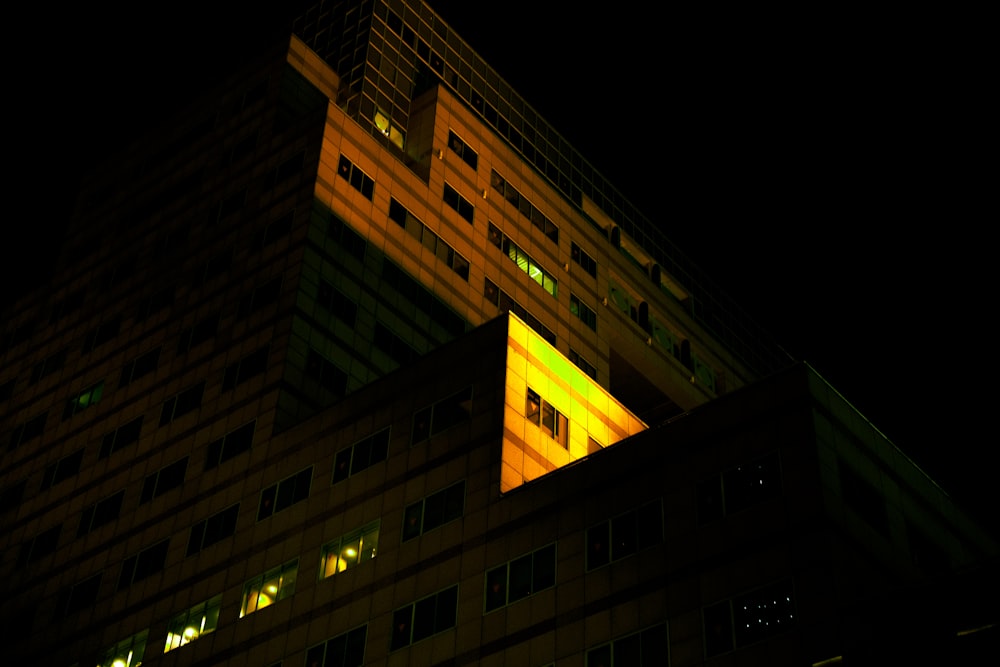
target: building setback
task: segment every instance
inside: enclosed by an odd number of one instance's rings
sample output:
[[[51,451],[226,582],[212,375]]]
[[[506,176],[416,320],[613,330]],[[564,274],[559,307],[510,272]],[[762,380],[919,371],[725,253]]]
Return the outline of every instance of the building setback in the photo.
[[[995,624],[997,543],[808,366],[794,363],[702,280],[671,244],[425,5],[415,0],[321,2],[297,20],[294,35],[100,169],[85,183],[52,283],[15,304],[3,321],[0,355],[0,563],[5,589],[0,622],[12,664],[96,665],[646,665],[825,664],[972,655],[994,631],[957,634]]]

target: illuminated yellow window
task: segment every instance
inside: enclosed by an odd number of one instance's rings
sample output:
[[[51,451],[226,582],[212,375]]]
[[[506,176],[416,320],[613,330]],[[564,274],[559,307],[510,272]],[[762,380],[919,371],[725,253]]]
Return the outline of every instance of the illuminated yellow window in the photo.
[[[320,578],[326,578],[374,558],[377,550],[380,522],[376,521],[330,542],[323,546],[322,554]]]
[[[215,631],[217,627],[222,598],[220,594],[187,610],[171,619],[167,627],[167,636],[164,649],[165,653],[196,640],[200,637]]]
[[[297,571],[298,559],[294,559],[288,562],[252,579],[245,584],[242,599],[240,618],[294,594]]]
[[[97,667],[138,667],[142,663],[148,632],[144,630],[114,645],[103,653]]]

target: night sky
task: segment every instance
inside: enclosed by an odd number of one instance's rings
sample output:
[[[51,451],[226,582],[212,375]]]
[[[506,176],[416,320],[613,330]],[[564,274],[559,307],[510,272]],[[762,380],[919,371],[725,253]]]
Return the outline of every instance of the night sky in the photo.
[[[996,219],[996,204],[983,208],[989,178],[978,162],[984,159],[987,87],[981,84],[980,48],[957,17],[851,11],[847,7],[767,12],[713,8],[649,11],[647,3],[617,2],[599,13],[562,0],[490,3],[438,0],[429,3],[603,174],[652,219],[795,358],[805,360],[961,502],[992,523],[1000,502],[992,491],[993,395],[992,279],[987,222]],[[77,174],[243,61],[242,53],[283,35],[303,1],[276,3],[249,16],[246,4],[226,0],[209,14],[195,2],[164,3],[157,17],[122,16],[106,9],[76,6],[65,13],[17,17],[25,29],[6,44],[15,131],[8,138],[12,171],[2,254],[6,304],[45,276],[44,254],[71,210]],[[11,206],[12,196],[30,198],[35,205]]]

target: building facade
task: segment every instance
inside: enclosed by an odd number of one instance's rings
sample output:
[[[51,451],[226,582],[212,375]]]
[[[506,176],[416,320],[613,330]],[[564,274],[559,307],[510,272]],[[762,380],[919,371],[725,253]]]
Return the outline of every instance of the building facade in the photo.
[[[3,622],[12,659],[50,664],[516,665],[811,664],[846,655],[875,656],[899,643],[862,631],[865,604],[890,599],[902,619],[899,591],[918,588],[942,599],[941,581],[997,555],[997,545],[808,367],[794,364],[705,285],[668,242],[424,4],[397,2],[322,2],[296,22],[295,35],[101,169],[85,184],[53,282],[11,308],[0,339],[0,436],[8,438],[0,472],[0,563],[6,582]],[[934,631],[982,624],[990,615],[967,602],[968,617],[927,611]]]

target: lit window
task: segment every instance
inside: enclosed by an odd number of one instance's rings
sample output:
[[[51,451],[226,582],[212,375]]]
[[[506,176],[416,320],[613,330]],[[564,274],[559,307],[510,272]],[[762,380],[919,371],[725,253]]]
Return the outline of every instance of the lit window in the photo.
[[[68,401],[64,410],[63,419],[67,419],[93,405],[99,402],[102,396],[104,382],[103,380],[86,389],[75,396]]]
[[[526,391],[526,397],[525,416],[526,420],[541,427],[544,432],[558,442],[564,447],[568,447],[568,418],[549,403],[541,398],[538,393],[528,387]]]
[[[214,632],[217,627],[222,596],[220,594],[187,610],[171,619],[167,627],[167,636],[164,649],[165,653],[191,642],[206,634]]]
[[[274,568],[248,581],[244,587],[240,614],[240,618],[290,596],[294,593],[297,572],[298,558]]]
[[[148,632],[145,630],[117,643],[105,651],[104,651],[98,662],[98,667],[136,667],[142,663]]]
[[[380,522],[376,521],[330,542],[325,545],[322,550],[321,570],[320,577],[326,578],[374,558],[377,550]]]

